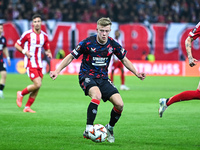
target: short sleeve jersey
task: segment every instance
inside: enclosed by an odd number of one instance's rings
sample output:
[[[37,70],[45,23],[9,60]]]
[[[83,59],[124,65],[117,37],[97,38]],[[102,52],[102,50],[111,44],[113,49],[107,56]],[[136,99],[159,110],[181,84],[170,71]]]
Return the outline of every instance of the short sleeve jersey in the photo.
[[[3,36],[1,36],[0,39],[0,63],[3,63],[3,50],[6,46],[6,38]]]
[[[79,76],[79,80],[81,80],[87,77],[94,78],[99,78],[108,79],[108,68],[111,58],[111,57],[114,53],[120,60],[124,58],[127,52],[122,46],[113,39],[110,37],[108,37],[108,39],[107,43],[103,45],[101,44],[96,40],[97,36],[98,35],[93,35],[95,36],[91,36],[80,42],[77,46],[71,53],[76,59],[81,55],[83,54],[82,62],[80,68]]]
[[[122,41],[123,40],[119,39],[114,38],[115,42],[116,40],[122,47]],[[113,60],[119,62],[119,59],[115,56],[117,55],[113,55]]]
[[[200,22],[194,27],[196,28],[194,28],[190,31],[188,35],[194,39],[195,41],[199,36],[200,38]]]
[[[48,37],[46,33],[42,31],[39,34],[35,33],[32,29],[23,33],[21,37],[17,40],[17,44],[23,47],[29,51],[32,56],[29,60],[26,55],[24,59],[25,69],[26,67],[33,68],[42,68],[42,48],[44,48],[46,50],[50,49]]]

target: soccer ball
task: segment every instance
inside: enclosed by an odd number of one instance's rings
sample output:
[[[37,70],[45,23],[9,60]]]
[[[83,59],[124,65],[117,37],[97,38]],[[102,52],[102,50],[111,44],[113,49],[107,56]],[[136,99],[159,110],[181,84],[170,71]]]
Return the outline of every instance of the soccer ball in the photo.
[[[89,130],[88,134],[90,139],[95,142],[104,142],[106,140],[107,136],[107,130],[103,125],[99,124],[96,124],[92,126]]]

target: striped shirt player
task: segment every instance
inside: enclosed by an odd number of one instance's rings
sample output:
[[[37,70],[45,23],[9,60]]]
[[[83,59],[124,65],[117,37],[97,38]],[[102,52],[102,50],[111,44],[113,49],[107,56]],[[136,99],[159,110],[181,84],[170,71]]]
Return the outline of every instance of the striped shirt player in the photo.
[[[47,34],[44,32],[42,30],[40,34],[35,33],[32,28],[22,34],[21,38],[17,40],[17,44],[23,47],[24,47],[24,49],[28,50],[32,57],[30,58],[28,58],[25,54],[24,61],[24,67],[27,68],[42,68],[42,58],[41,56],[42,52],[42,48],[44,48],[46,50],[50,49],[48,38]]]
[[[184,91],[169,98],[160,98],[159,101],[160,106],[159,109],[159,116],[162,117],[164,112],[168,107],[169,106],[177,102],[192,100],[196,99],[200,100],[200,81],[199,83],[196,90],[192,90]],[[188,36],[185,41],[185,46],[189,62],[190,67],[192,67],[196,65],[198,60],[193,57],[192,52],[192,42],[198,38],[199,36],[200,38],[200,22],[189,32]]]
[[[42,70],[42,49],[43,47],[47,56],[47,57],[52,58],[52,54],[51,53],[47,34],[41,30],[42,20],[41,21],[41,16],[36,14],[32,17],[32,21],[33,29],[31,29],[23,33],[19,40],[15,43],[15,46],[17,50],[24,54],[24,65],[27,70],[27,73],[33,84],[29,85],[21,91],[17,91],[17,98],[16,102],[18,107],[21,107],[24,94],[25,95],[30,94],[27,102],[23,111],[24,112],[36,113],[30,107],[33,103],[34,102],[40,88],[42,84],[43,75]]]
[[[115,56],[117,55],[113,55],[111,69],[111,73],[110,77],[112,82],[114,83],[114,73],[116,69],[119,69],[121,72],[120,77],[121,81],[120,90],[129,90],[129,89],[125,84],[125,75],[123,63]],[[121,46],[123,46],[122,44],[122,40],[120,38],[120,30],[116,30],[115,32],[115,36],[114,40],[118,42]]]
[[[106,126],[108,132],[108,136],[107,138],[108,142],[113,143],[115,140],[113,132],[113,129],[120,117],[123,109],[123,101],[117,89],[108,78],[108,68],[112,55],[115,54],[123,63],[129,70],[142,80],[146,77],[144,73],[138,73],[132,64],[126,57],[127,51],[121,47],[121,45],[114,40],[108,36],[111,30],[111,22],[109,18],[102,17],[97,22],[97,35],[91,36],[80,42],[77,46],[71,53],[66,56],[55,71],[51,71],[50,75],[53,80],[56,79],[59,73],[62,69],[70,64],[74,58],[77,59],[81,55],[83,55],[82,62],[80,67],[79,78],[79,83],[81,87],[85,94],[91,96],[91,101],[88,107],[87,112],[87,117],[86,128],[83,134],[83,138],[89,138],[88,133],[89,129],[92,127],[97,113],[97,109],[100,103],[101,98],[104,102],[108,100],[114,105],[113,109],[111,110],[110,121]]]

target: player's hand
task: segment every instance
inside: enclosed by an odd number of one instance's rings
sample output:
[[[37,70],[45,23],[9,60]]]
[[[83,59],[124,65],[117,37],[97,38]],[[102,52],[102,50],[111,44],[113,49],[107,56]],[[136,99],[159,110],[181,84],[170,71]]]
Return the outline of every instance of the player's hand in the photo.
[[[199,61],[195,59],[196,58],[190,57],[188,58],[189,62],[189,65],[192,67],[196,65],[198,63],[195,63]]]
[[[32,56],[29,51],[26,51],[25,54],[28,58],[31,58]]]
[[[49,53],[47,55],[48,58],[52,59],[52,55],[53,54]]]
[[[58,75],[59,74],[54,71],[50,71],[50,76],[54,81],[57,77]]]
[[[141,79],[139,80],[144,80],[146,78],[146,74],[142,72],[143,73],[138,73],[137,77]]]

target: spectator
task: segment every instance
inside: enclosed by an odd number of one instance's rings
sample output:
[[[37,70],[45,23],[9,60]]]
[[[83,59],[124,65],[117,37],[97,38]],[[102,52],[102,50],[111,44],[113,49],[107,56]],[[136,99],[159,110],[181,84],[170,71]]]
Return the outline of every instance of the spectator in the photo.
[[[31,20],[30,16],[31,16],[35,13],[41,14],[43,18],[48,19],[54,19],[60,21],[69,21],[80,22],[78,21],[87,22],[95,22],[100,17],[110,17],[115,22],[123,23],[136,22],[142,22],[147,21],[151,23],[159,23],[182,22],[197,22],[197,19],[200,15],[199,13],[200,9],[200,0],[167,0],[169,1],[161,0],[137,0],[133,1],[129,0],[112,0],[108,1],[102,0],[62,0],[58,1],[50,0],[39,0],[35,1],[31,0],[2,0],[0,4],[0,13],[1,19],[12,20],[12,19],[17,19],[19,15],[23,19],[27,19]],[[86,11],[88,11],[90,17],[87,15],[85,16]],[[86,17],[88,19],[81,19]],[[12,15],[14,10],[14,16]]]

